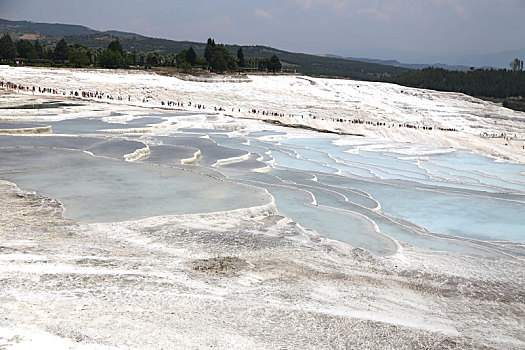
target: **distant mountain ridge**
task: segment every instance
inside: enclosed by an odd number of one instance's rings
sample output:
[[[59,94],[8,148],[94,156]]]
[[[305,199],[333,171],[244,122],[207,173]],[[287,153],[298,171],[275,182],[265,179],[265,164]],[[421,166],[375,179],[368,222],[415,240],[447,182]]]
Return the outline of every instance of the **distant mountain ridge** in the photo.
[[[442,68],[448,70],[452,70],[463,71],[471,69],[469,66],[461,65],[452,65],[441,63],[428,64],[408,63],[402,63],[397,60],[386,60],[366,58],[346,57],[338,56],[340,55],[327,54],[325,56],[357,61],[380,64],[411,69],[418,69],[418,70],[430,67],[437,68]]]
[[[508,50],[499,52],[487,54],[478,54],[462,55],[452,58],[450,63],[453,64],[457,62],[462,62],[466,64],[478,67],[492,67],[509,69],[509,65],[512,60],[516,58],[523,60],[525,60],[525,47],[520,49],[512,50]]]
[[[147,37],[139,34],[112,30],[108,31],[99,31],[80,25],[39,23],[28,21],[13,21],[0,19],[0,34],[9,32],[14,40],[25,39],[33,40],[37,39],[46,45],[55,45],[63,36],[69,44],[78,44],[93,48],[106,48],[109,43],[117,38],[121,41],[123,48],[129,51],[146,52],[154,51],[162,54],[177,53],[192,46],[198,55],[203,55],[205,46],[204,42],[177,41],[173,40]],[[265,46],[256,45],[242,47],[246,57],[260,57],[269,58],[273,55],[277,55],[283,64],[283,68],[290,70],[295,70],[299,73],[318,76],[340,77],[367,80],[382,80],[408,72],[407,68],[374,63],[351,60],[333,57],[322,57],[315,55],[289,52]],[[229,52],[235,56],[239,47],[238,45],[225,45]]]
[[[354,59],[357,57],[381,57],[378,61],[386,63],[390,62],[395,65],[395,61],[400,62],[402,66],[418,68],[419,64],[407,64],[403,62],[415,62],[429,64],[431,62],[440,62],[431,66],[454,69],[453,66],[465,67],[505,69],[509,69],[509,64],[516,58],[521,60],[525,60],[525,48],[507,50],[498,52],[486,53],[458,54],[442,54],[415,52],[399,50],[382,49],[367,53],[353,53],[349,50],[337,50],[333,56],[338,57]],[[358,60],[368,61],[372,59],[366,58],[358,58]]]

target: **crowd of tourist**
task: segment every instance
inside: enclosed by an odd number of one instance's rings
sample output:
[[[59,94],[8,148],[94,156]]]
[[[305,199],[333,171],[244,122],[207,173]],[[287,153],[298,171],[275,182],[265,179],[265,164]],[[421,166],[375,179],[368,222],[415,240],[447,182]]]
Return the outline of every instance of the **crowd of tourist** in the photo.
[[[121,101],[125,98],[119,95],[115,96],[99,91],[72,91],[61,91],[55,88],[27,86],[10,82],[0,81],[0,88],[7,89],[19,92],[23,92],[58,95],[69,97],[88,99],[109,100],[117,100]],[[393,128],[393,127],[414,129],[429,130],[451,131],[454,132],[459,131],[455,128],[448,128],[436,126],[416,125],[408,123],[389,123],[377,121],[372,121],[360,119],[331,118],[331,122],[346,123],[367,125],[377,127],[384,127]],[[167,107],[175,107],[184,108],[193,106],[195,109],[202,110],[206,109],[204,104],[194,104],[190,101],[187,103],[179,101],[160,101],[160,106]],[[280,118],[289,117],[298,119],[299,115],[281,113],[270,111],[259,110],[252,108],[249,113]],[[213,111],[226,111],[223,107],[214,106]],[[308,114],[306,118],[319,119],[316,115]],[[146,103],[150,102],[148,98],[142,98],[142,102]],[[129,94],[126,99],[131,103],[131,97]],[[301,119],[305,119],[304,115],[300,115]],[[235,112],[235,108],[232,108],[232,112]],[[242,109],[238,109],[239,114]]]

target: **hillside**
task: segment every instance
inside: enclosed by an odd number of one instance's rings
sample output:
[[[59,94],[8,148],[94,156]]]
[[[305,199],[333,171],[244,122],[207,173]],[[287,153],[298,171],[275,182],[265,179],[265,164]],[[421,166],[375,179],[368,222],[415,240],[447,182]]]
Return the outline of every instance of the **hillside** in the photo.
[[[37,23],[26,21],[12,21],[0,19],[0,34],[10,33],[15,41],[22,38],[32,40],[39,39],[43,44],[53,45],[63,37],[70,44],[78,44],[93,48],[105,48],[109,43],[117,38],[121,41],[123,48],[129,51],[146,52],[154,51],[162,54],[177,53],[192,46],[198,55],[203,55],[205,43],[178,41],[143,36],[139,34],[116,31],[101,32],[79,25]],[[268,58],[276,54],[281,60],[285,69],[291,69],[304,74],[322,76],[340,77],[369,80],[379,80],[399,75],[408,72],[406,68],[366,62],[298,53],[294,53],[263,46],[253,45],[255,46],[243,46],[243,50],[246,57],[261,57]],[[240,46],[234,45],[225,45],[231,54],[235,55]]]
[[[0,17],[0,33],[11,33],[14,40],[25,35],[32,35],[36,38],[41,39],[74,35],[93,34],[98,32],[98,31],[79,25],[57,24],[43,23],[39,23],[27,21],[13,21],[2,19]]]

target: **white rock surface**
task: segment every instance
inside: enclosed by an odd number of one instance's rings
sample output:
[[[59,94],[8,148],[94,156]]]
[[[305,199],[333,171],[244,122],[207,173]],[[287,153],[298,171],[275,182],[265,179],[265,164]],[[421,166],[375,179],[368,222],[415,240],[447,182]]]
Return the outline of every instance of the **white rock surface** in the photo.
[[[26,86],[35,86],[54,88],[69,95],[71,91],[97,91],[106,93],[102,101],[117,104],[169,108],[161,105],[161,101],[183,102],[184,108],[195,111],[195,105],[203,105],[208,112],[223,107],[224,113],[244,118],[275,119],[285,124],[306,126],[326,130],[357,134],[401,142],[423,143],[439,146],[473,149],[487,155],[525,164],[525,113],[513,111],[495,104],[462,94],[409,88],[392,84],[338,79],[323,79],[300,76],[250,76],[239,81],[220,77],[211,77],[203,81],[193,81],[181,76],[180,78],[157,75],[153,73],[138,71],[12,67],[2,66],[0,70],[0,80],[9,81]],[[457,129],[457,132],[400,128],[398,124],[407,124]],[[386,127],[335,122],[334,119],[361,120],[387,123]],[[285,117],[249,113],[253,109],[281,114]],[[479,136],[485,133],[491,135],[506,135],[506,138],[483,138]],[[107,99],[108,95],[115,99]]]

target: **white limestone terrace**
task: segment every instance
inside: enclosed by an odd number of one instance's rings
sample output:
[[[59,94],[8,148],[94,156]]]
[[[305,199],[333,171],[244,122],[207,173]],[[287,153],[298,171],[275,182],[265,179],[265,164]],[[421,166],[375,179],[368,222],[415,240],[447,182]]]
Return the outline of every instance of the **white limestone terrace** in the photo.
[[[203,111],[194,107],[198,105],[204,106],[204,111],[214,112],[216,108],[224,108],[224,113],[243,118],[274,119],[285,124],[362,135],[394,141],[418,143],[475,150],[487,155],[525,164],[525,113],[513,111],[496,104],[461,94],[409,88],[391,84],[337,79],[321,79],[302,76],[250,76],[246,79],[225,79],[221,77],[194,81],[184,78],[161,76],[153,73],[140,71],[11,67],[1,66],[0,79],[24,85],[55,88],[68,94],[72,91],[102,92],[115,98],[111,100],[105,98],[101,101],[145,107],[169,107],[160,103],[170,101],[183,102],[184,109]],[[384,127],[333,121],[338,119],[349,120],[357,119],[385,123]],[[406,124],[459,130],[456,132],[415,129],[398,126]],[[252,109],[285,115],[283,117],[250,113]],[[480,135],[499,136],[505,137],[481,137]],[[123,100],[116,100],[119,95]]]
[[[0,348],[17,349],[51,346],[60,349],[161,349],[165,348],[278,349],[412,348],[459,349],[519,349],[525,347],[525,281],[523,257],[479,256],[431,250],[400,243],[396,254],[384,257],[322,236],[274,213],[273,205],[210,213],[145,217],[139,220],[91,223],[68,220],[61,202],[21,190],[11,183],[0,180]],[[407,107],[407,119],[393,107],[404,88],[382,84],[294,77],[250,77],[251,82],[194,82],[139,72],[16,68],[0,69],[0,78],[22,83],[66,89],[96,90],[123,96],[125,100],[102,100],[111,104],[87,103],[81,107],[18,111],[10,115],[0,113],[0,119],[22,121],[46,121],[83,116],[103,116],[107,120],[131,120],[144,113],[144,107],[160,107],[162,99],[189,102],[206,104],[206,112],[214,112],[214,105],[225,108],[228,115],[235,104],[245,112],[251,108],[299,115],[295,108],[318,113],[315,118],[289,117],[290,124],[307,122],[310,127],[347,128],[349,132],[366,133],[408,141],[478,147],[482,152],[519,161],[519,140],[481,139],[474,133],[385,128],[338,123],[328,120],[340,103],[350,116],[351,102],[334,101],[337,88],[349,96],[370,84],[366,118],[397,118],[413,124],[425,104],[431,105],[433,122],[438,122],[445,111],[470,110],[483,130],[520,132],[522,115],[460,94],[445,94],[415,90],[422,95]],[[197,127],[225,127],[229,119],[219,115],[214,122],[201,117]],[[422,145],[412,144],[403,149],[410,156],[428,153]],[[394,143],[363,141],[363,147],[388,150]],[[260,124],[250,120],[236,120],[237,127],[256,130]],[[237,117],[271,118],[266,115],[236,112]],[[515,120],[495,124],[490,121],[506,114]],[[380,90],[375,99],[372,90],[392,89],[382,101]],[[370,199],[370,206],[379,210],[379,203]],[[185,153],[199,157],[192,147]],[[121,161],[128,168],[141,165]],[[186,126],[181,121],[170,130]],[[37,153],[35,161],[45,162]],[[328,180],[318,175],[316,181]],[[108,115],[117,110],[121,115]]]
[[[397,256],[380,257],[349,245],[323,238],[279,216],[247,218],[244,212],[167,216],[117,223],[85,224],[64,220],[60,202],[21,191],[8,182],[0,181],[0,315],[0,346],[5,349],[29,349],[50,346],[56,349],[192,349],[210,348],[231,349],[345,349],[350,348],[415,349],[519,349],[525,346],[525,307],[523,262],[516,259],[497,259],[431,251],[406,245]]]
[[[46,126],[27,124],[12,123],[2,122],[0,125],[0,134],[32,134],[49,133],[53,132],[51,126]]]

